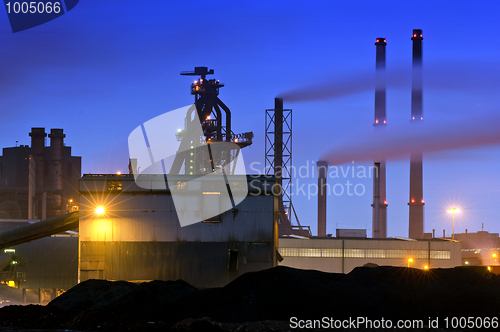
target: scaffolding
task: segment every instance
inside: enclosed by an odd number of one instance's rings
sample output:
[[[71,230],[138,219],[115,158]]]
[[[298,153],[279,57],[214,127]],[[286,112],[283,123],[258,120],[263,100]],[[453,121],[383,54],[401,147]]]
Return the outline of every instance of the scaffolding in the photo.
[[[279,231],[280,235],[287,235],[292,234],[304,236],[311,236],[310,226],[301,226],[292,202],[292,109],[283,109],[282,99],[275,98],[275,109],[266,109],[265,130],[266,135],[265,144],[265,171],[266,175],[273,175],[281,189],[281,194],[279,198]]]

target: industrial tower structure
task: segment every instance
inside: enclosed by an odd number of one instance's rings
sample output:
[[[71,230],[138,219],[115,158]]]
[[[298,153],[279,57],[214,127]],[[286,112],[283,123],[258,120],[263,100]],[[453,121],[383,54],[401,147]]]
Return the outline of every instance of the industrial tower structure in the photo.
[[[310,227],[301,225],[294,209],[292,202],[292,192],[291,194],[292,176],[291,170],[292,164],[292,109],[283,109],[283,100],[279,98],[275,98],[275,109],[266,109],[266,119],[265,130],[266,134],[265,147],[265,169],[266,175],[275,175],[277,184],[281,189],[281,194],[279,197],[279,235],[286,235],[293,234],[305,236],[311,236]],[[295,218],[297,225],[293,225],[292,219]]]
[[[409,237],[415,239],[420,239],[424,237],[424,229],[423,225],[424,213],[422,153],[418,153],[412,153],[410,158],[410,184],[409,219]],[[413,44],[412,85],[411,110],[411,124],[418,125],[423,119],[423,104],[422,81],[422,41],[423,39],[422,30],[418,29],[414,29],[412,38]]]
[[[217,169],[224,169],[238,156],[239,148],[243,148],[252,144],[253,132],[246,132],[242,134],[234,134],[231,129],[231,113],[228,107],[218,98],[219,90],[223,85],[218,80],[205,78],[210,74],[214,74],[214,70],[206,67],[195,67],[194,71],[181,72],[181,75],[201,76],[191,84],[191,94],[195,96],[195,108],[190,108],[185,119],[185,128],[177,133],[177,139],[181,142],[170,171],[171,174],[179,174],[184,163],[184,175],[200,175],[210,173]],[[199,124],[194,122],[199,120],[201,124],[202,134],[197,130],[187,130],[193,123],[198,128]],[[193,116],[193,111],[197,112],[198,117]],[[232,170],[228,169],[229,173],[233,173],[235,164]]]
[[[375,173],[373,176],[374,181],[373,188],[373,197],[372,232],[372,238],[387,238],[387,212],[386,189],[386,164],[385,160],[376,160],[374,163],[374,169]],[[381,131],[386,125],[386,84],[385,79],[386,57],[386,38],[377,38],[375,43],[376,49],[376,76],[375,99],[375,103],[374,126],[376,131]]]

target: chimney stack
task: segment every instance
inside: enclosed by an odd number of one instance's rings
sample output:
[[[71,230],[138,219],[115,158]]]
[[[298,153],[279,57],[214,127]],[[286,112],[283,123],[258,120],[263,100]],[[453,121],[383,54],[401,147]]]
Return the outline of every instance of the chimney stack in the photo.
[[[375,43],[376,49],[376,79],[375,102],[375,111],[374,126],[378,126],[386,124],[386,84],[385,80],[386,58],[386,38],[377,38]]]
[[[63,140],[65,136],[63,133],[63,129],[51,129],[51,133],[48,135],[50,139],[50,165],[49,169],[50,187],[52,189],[59,190],[63,190],[63,154],[64,144]],[[54,203],[54,207],[56,215],[60,215],[62,208],[62,199],[61,192],[53,195]]]
[[[274,173],[278,184],[282,189],[283,167],[283,99],[279,98],[275,98],[275,122],[274,139],[275,145],[274,168]],[[282,206],[282,204],[279,205]]]
[[[423,220],[424,216],[423,181],[422,153],[412,153],[410,157],[410,185],[409,220],[409,238],[419,239],[423,238],[424,229]],[[418,29],[414,29],[412,38],[413,44],[413,61],[412,82],[411,115],[411,122],[416,125],[423,120],[422,74],[422,41],[423,39],[422,30]]]
[[[373,215],[372,236],[374,238],[380,238],[380,181],[379,171],[380,167],[380,163],[374,162],[374,190],[373,205],[372,203],[373,209]]]
[[[45,163],[45,150],[44,152],[45,144],[45,138],[47,135],[45,132],[45,128],[36,127],[31,129],[30,137],[31,135],[31,153],[34,158],[36,171],[35,172],[35,182],[37,188],[42,188],[45,186],[44,179],[45,173],[44,169]]]
[[[387,238],[387,221],[386,182],[386,165],[385,160],[379,160],[374,163],[376,175],[374,171],[373,197],[372,230],[372,238]],[[386,57],[386,38],[377,38],[375,43],[376,49],[376,78],[375,101],[375,113],[374,124],[375,130],[379,131],[386,127],[386,84],[385,79]]]
[[[325,161],[317,161],[318,183],[318,237],[326,237],[326,213],[327,191],[327,183],[328,163]]]
[[[63,190],[63,175],[62,177],[63,153],[64,144],[63,140],[65,136],[63,133],[63,129],[51,129],[51,133],[48,135],[50,139],[50,162],[49,175],[51,183],[51,189]]]

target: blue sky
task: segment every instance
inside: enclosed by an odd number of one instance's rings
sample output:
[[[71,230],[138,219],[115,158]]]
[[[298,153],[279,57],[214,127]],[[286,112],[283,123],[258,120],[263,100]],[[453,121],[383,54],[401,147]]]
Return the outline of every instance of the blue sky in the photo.
[[[30,127],[65,128],[66,144],[72,146],[74,154],[82,156],[84,173],[113,173],[126,170],[128,163],[127,137],[134,128],[157,115],[192,103],[189,87],[192,80],[178,73],[198,66],[207,66],[215,70],[215,77],[227,85],[221,89],[220,97],[232,111],[234,132],[254,131],[255,137],[253,147],[246,148],[245,162],[264,162],[264,109],[273,107],[274,97],[282,92],[319,82],[337,83],[352,75],[372,75],[375,69],[375,38],[387,38],[387,67],[411,68],[411,29],[423,29],[424,63],[443,64],[455,61],[477,65],[496,65],[500,55],[500,37],[497,26],[500,4],[496,1],[422,1],[418,3],[398,1],[264,1],[238,2],[221,1],[197,2],[110,0],[85,0],[60,18],[35,28],[12,34],[6,13],[0,15],[0,111],[2,115],[0,138],[0,148],[31,143],[28,134]],[[456,217],[456,232],[481,230],[481,223],[485,223],[485,231],[500,232],[500,224],[496,211],[499,192],[498,174],[500,154],[498,146],[478,149],[458,150],[431,154],[424,163],[425,232],[451,232],[451,216],[445,212],[450,206],[459,206],[463,212]],[[293,163],[297,167],[315,162],[321,154],[357,131],[372,128],[374,92],[366,91],[329,100],[285,103],[285,108],[293,108]],[[499,98],[490,91],[456,91],[424,90],[424,113],[427,121],[443,121],[450,118],[461,119],[498,112]],[[371,235],[371,179],[355,179],[367,188],[363,196],[333,196],[329,198],[327,233],[335,233],[335,228],[368,228]],[[408,213],[409,161],[404,159],[388,163],[388,236],[406,236],[408,231]],[[410,91],[406,89],[391,89],[387,91],[388,126],[407,125],[410,115]],[[299,195],[294,197],[294,204],[302,224],[310,225],[316,234],[316,199]],[[306,185],[317,180],[301,179]]]

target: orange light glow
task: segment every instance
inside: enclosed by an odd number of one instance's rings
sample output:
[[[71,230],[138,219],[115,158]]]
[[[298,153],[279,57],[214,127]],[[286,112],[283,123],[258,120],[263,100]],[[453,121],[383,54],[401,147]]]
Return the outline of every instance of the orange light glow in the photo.
[[[386,124],[386,120],[384,120],[384,124]]]
[[[424,267],[425,270],[428,270],[429,268],[428,264],[427,266],[426,264]]]
[[[387,204],[387,202],[388,201],[384,200],[384,204]]]
[[[95,212],[97,215],[101,215],[105,213],[105,208],[102,206],[98,206],[95,211]]]
[[[413,199],[411,199],[411,203],[415,203],[415,200]]]
[[[415,35],[414,33],[413,37],[417,37],[416,33]]]
[[[378,124],[379,122],[378,118],[377,120],[376,118],[375,123]]]
[[[115,174],[120,175],[121,175],[121,172],[119,171]]]
[[[415,117],[412,117],[412,120],[415,120]]]
[[[424,200],[422,198],[421,203],[424,203]]]
[[[379,42],[379,39],[377,39],[376,42]]]

